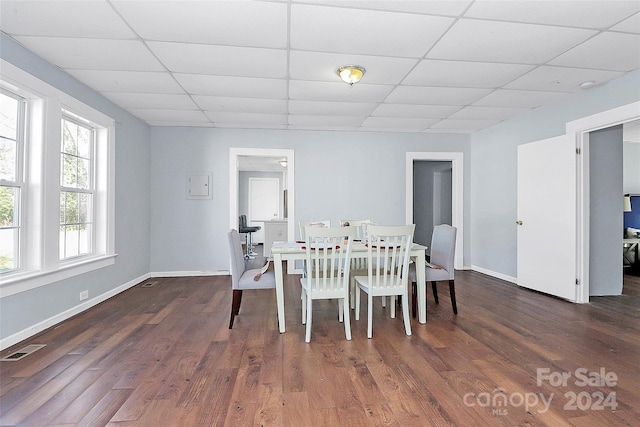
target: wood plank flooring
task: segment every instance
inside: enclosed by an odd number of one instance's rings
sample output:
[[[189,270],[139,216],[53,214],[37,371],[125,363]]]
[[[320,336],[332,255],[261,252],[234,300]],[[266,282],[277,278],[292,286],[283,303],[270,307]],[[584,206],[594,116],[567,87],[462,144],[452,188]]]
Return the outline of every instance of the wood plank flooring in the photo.
[[[594,298],[590,304],[576,305],[517,287],[473,271],[456,272],[458,315],[452,313],[446,285],[441,286],[439,306],[428,291],[428,322],[425,326],[412,319],[413,336],[406,337],[401,316],[391,320],[388,309],[375,304],[373,339],[366,339],[366,301],[359,321],[352,320],[352,341],[345,341],[334,300],[314,302],[312,343],[304,343],[304,327],[300,322],[299,276],[285,276],[287,333],[279,334],[274,290],[246,291],[233,330],[227,329],[231,300],[229,276],[158,278],[154,287],[137,286],[2,353],[2,357],[30,343],[48,345],[19,361],[0,363],[0,426],[51,426],[432,426],[637,426],[640,419],[640,277],[626,275],[623,296]],[[538,369],[548,374],[538,382]],[[569,373],[565,384],[559,382],[563,373]],[[582,385],[583,376],[592,382]]]

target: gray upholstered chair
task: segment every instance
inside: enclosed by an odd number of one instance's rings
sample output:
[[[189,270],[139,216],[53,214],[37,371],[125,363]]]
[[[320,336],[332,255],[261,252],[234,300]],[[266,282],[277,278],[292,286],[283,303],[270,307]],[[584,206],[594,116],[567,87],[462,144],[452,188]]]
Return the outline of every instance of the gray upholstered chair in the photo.
[[[436,304],[439,303],[438,299],[436,282],[441,281],[448,281],[451,301],[454,314],[457,314],[457,308],[455,294],[454,269],[454,264],[455,246],[457,229],[449,225],[444,224],[436,226],[433,230],[429,264],[435,267],[425,265],[425,278],[426,282],[431,282]],[[413,297],[412,310],[413,318],[416,314],[416,299],[417,297],[415,264],[412,264],[409,271],[409,280],[412,284],[412,293]]]
[[[252,289],[264,289],[275,288],[275,276],[273,271],[269,270],[264,272],[260,269],[247,269],[247,261],[244,256],[240,236],[237,230],[232,229],[228,234],[231,264],[232,288],[233,292],[231,313],[229,329],[233,326],[235,316],[238,315],[242,297],[243,290]]]

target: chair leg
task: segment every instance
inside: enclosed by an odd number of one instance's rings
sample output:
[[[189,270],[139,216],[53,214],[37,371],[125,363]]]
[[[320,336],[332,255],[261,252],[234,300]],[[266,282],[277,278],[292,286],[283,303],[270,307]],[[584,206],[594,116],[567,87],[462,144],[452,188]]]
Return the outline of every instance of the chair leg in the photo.
[[[414,318],[416,317],[417,307],[417,283],[415,282],[411,282],[412,294],[412,317]]]
[[[432,288],[434,296],[435,303],[438,304],[439,304],[439,300],[438,298],[436,282],[434,281],[432,281]]]
[[[369,292],[368,295],[368,321],[367,332],[367,336],[369,339],[372,338],[372,324],[373,300],[372,296]]]
[[[311,332],[312,320],[312,299],[310,294],[307,294],[307,301],[304,303],[308,305],[307,306],[306,311],[307,309],[306,330],[305,342],[309,343],[310,341]]]
[[[229,329],[233,329],[232,328],[234,321],[235,316],[238,314],[241,302],[242,296],[242,290],[233,290],[232,303],[231,314],[230,318]]]
[[[450,296],[452,304],[454,314],[458,314],[457,307],[455,296],[455,289],[454,280],[449,280],[449,284]]]
[[[304,288],[301,288],[301,322],[302,324],[306,324],[306,311],[307,307],[306,305],[307,301],[306,292]]]
[[[350,311],[349,302],[343,300],[343,305],[342,303],[343,308],[344,314],[343,313],[344,318],[345,334],[346,340],[351,340],[351,336],[350,315]]]
[[[411,327],[409,315],[409,307],[407,295],[405,295],[405,298],[402,298],[402,303],[403,319],[405,326],[405,331],[407,336],[411,336],[412,332],[411,331]]]

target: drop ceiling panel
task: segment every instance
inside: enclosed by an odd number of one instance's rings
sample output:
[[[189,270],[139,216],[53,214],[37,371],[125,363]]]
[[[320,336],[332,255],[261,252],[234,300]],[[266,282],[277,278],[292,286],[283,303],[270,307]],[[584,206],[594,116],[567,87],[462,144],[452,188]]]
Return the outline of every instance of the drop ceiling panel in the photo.
[[[328,127],[332,126],[349,127],[358,127],[364,120],[366,116],[340,116],[318,115],[291,115],[289,119],[289,124],[296,126],[321,126]]]
[[[382,0],[317,0],[292,0],[292,3],[303,3],[316,4],[328,6],[336,6],[356,8],[362,8],[374,10],[382,10],[400,12],[450,16],[458,16],[472,1],[444,0],[414,1]]]
[[[226,112],[206,111],[206,115],[215,123],[249,123],[262,124],[287,125],[287,114],[267,114],[245,113],[232,113]]]
[[[631,33],[640,34],[640,13],[636,13],[636,14],[628,18],[616,25],[611,28],[611,30]]]
[[[369,115],[376,108],[377,104],[373,103],[343,102],[310,101],[298,100],[291,100],[289,103],[289,113],[295,115],[319,115],[323,116],[328,115],[361,116],[363,117]]]
[[[437,59],[453,59],[484,62],[512,63],[529,64],[544,63],[590,37],[597,32],[590,30],[529,24],[521,24],[505,22],[462,19],[443,37],[429,53],[427,57]]]
[[[0,5],[0,30],[9,34],[16,35],[66,37],[103,38],[120,39],[135,39],[135,35],[106,2],[97,1],[13,1],[1,0]]]
[[[403,82],[404,85],[441,86],[450,87],[493,88],[502,86],[532,69],[531,65],[459,61],[429,60],[422,60],[410,73]]]
[[[289,86],[289,96],[291,99],[325,101],[348,102],[382,102],[387,95],[391,92],[394,86],[386,85],[360,84],[350,86],[342,82],[335,83],[323,82],[291,80]]]
[[[410,86],[399,86],[388,96],[385,102],[389,103],[404,104],[443,105],[453,106],[460,105],[467,105],[472,103],[481,97],[492,91],[488,89],[460,88],[434,87]]]
[[[350,9],[337,7],[327,7],[293,4],[291,8],[291,49],[372,55],[399,56],[418,58],[423,56],[427,51],[442,35],[454,20],[450,18],[380,11]]]
[[[131,112],[144,120],[157,121],[163,121],[165,120],[170,121],[187,122],[208,123],[209,121],[205,115],[200,111],[160,109],[131,109]]]
[[[496,124],[500,122],[500,120],[472,120],[450,119],[445,119],[431,126],[431,129],[440,130],[447,130],[457,132],[464,132],[468,133],[477,131]]]
[[[366,71],[361,81],[362,84],[398,84],[417,63],[417,59],[403,58],[395,58],[376,56],[353,55],[302,51],[292,51],[290,57],[290,78],[298,80],[308,80],[336,82],[337,78],[337,68],[344,65],[357,65],[366,64]]]
[[[420,131],[439,121],[436,119],[414,118],[403,118],[381,117],[368,117],[362,124],[362,128],[395,128],[412,129],[418,131]]]
[[[128,109],[167,109],[192,110],[197,109],[197,106],[189,96],[182,94],[169,94],[147,93],[134,93],[104,92],[105,96],[117,104],[123,106]]]
[[[286,99],[287,95],[287,84],[285,80],[281,79],[226,76],[221,76],[175,73],[174,76],[179,83],[188,93],[200,95],[211,95],[229,97],[256,98],[265,98]]]
[[[124,1],[113,1],[114,6],[127,22],[133,26],[141,37],[151,40],[205,44],[281,48],[285,48],[287,43],[287,7],[286,3],[251,1],[193,1],[189,2],[173,1],[154,2],[151,8],[146,2]],[[170,25],[163,25],[159,23],[170,23]]]
[[[545,104],[550,103],[559,99],[566,94],[559,92],[530,91],[520,90],[513,90],[499,89],[482,98],[473,104],[479,106],[509,107],[524,108],[535,108]]]
[[[128,92],[172,94],[181,93],[185,92],[174,80],[169,73],[151,72],[115,71],[85,70],[67,70],[70,74],[89,86],[99,91],[110,92]]]
[[[616,7],[612,8],[608,2],[582,1],[581,7],[576,7],[573,1],[553,1],[545,4],[539,0],[533,1],[528,0],[508,1],[488,1],[484,0],[475,2],[464,15],[468,17],[480,18],[494,20],[522,22],[598,29],[604,29],[618,23],[629,15],[640,10],[640,3],[636,1],[624,1],[616,0]]]
[[[620,71],[630,71],[640,67],[640,35],[634,34],[612,33],[602,33],[561,55],[550,62],[550,64],[571,67],[589,68],[605,70]]]
[[[506,85],[505,88],[510,89],[518,89],[548,91],[573,92],[580,90],[579,84],[583,82],[592,81],[596,84],[621,76],[623,73],[619,72],[573,68],[546,66],[541,66]]]
[[[261,77],[280,78],[285,77],[287,65],[287,54],[285,50],[210,45],[162,42],[149,42],[148,44],[154,53],[166,66],[171,72],[221,75],[247,77]]]
[[[451,119],[472,120],[497,120],[501,121],[517,115],[529,110],[529,108],[501,107],[491,107],[471,106],[467,106],[454,113],[447,118]]]
[[[287,100],[270,99],[227,97],[208,96],[194,95],[193,98],[197,105],[204,110],[214,112],[231,112],[260,113],[266,111],[283,114],[287,113]]]
[[[21,36],[16,38],[20,43],[48,61],[59,67],[69,69],[102,70],[156,71],[164,71],[164,67],[139,40],[130,40],[97,39],[77,38],[58,38]]]
[[[401,104],[390,104],[382,103],[372,112],[372,116],[391,117],[426,118],[435,119],[448,117],[448,116],[461,108],[458,106],[445,106],[423,105]]]

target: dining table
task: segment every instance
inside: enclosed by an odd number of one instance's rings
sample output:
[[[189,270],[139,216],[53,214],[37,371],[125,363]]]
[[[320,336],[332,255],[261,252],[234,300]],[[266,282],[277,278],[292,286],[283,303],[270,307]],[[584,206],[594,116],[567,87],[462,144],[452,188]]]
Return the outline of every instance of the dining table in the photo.
[[[279,329],[280,333],[285,333],[285,309],[284,286],[283,265],[285,261],[305,260],[306,255],[303,242],[290,241],[292,242],[275,241],[271,248],[271,253],[273,258],[276,289],[277,308]],[[423,324],[427,322],[426,309],[426,293],[425,268],[416,268],[418,299],[418,321]],[[425,251],[427,247],[413,242],[410,252],[410,257],[417,266],[425,266]],[[368,257],[368,247],[363,241],[353,241],[351,247],[351,252],[350,257],[353,259]],[[407,295],[411,295],[408,291]]]

